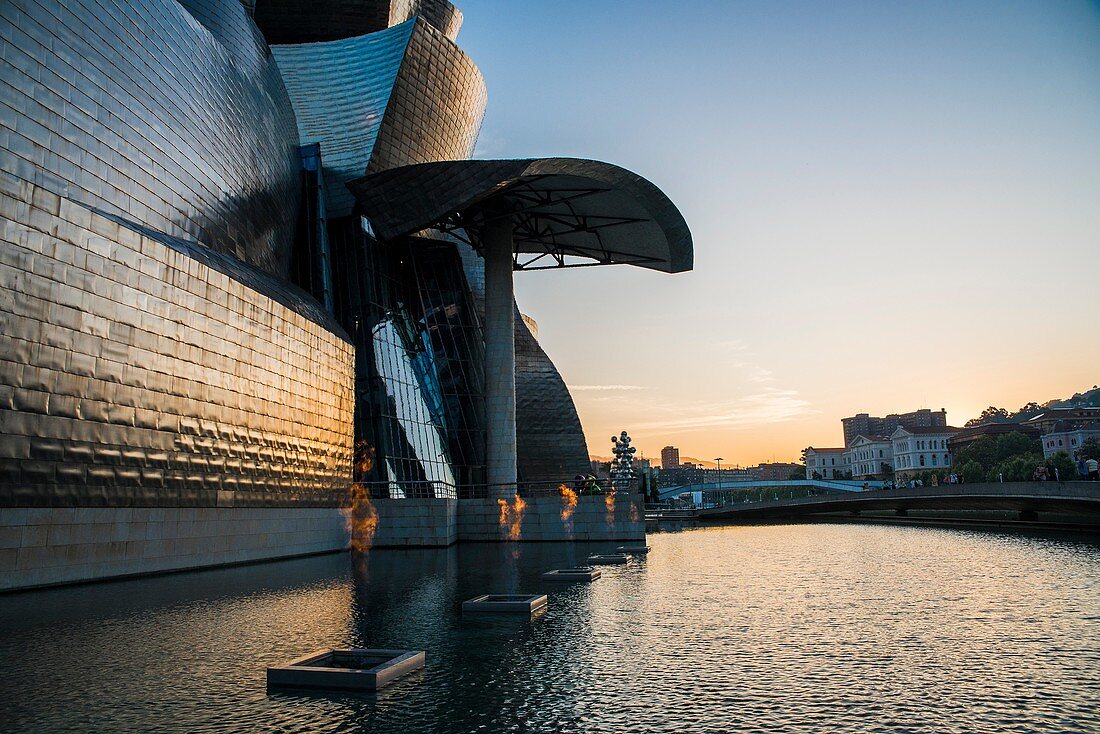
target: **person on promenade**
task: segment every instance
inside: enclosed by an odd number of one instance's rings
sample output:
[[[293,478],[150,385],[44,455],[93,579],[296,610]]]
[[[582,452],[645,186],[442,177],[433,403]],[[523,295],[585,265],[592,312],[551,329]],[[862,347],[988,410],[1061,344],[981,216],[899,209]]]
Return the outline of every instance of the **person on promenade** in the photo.
[[[1097,481],[1100,477],[1100,462],[1098,462],[1096,458],[1090,458],[1086,460],[1087,477],[1091,481]]]

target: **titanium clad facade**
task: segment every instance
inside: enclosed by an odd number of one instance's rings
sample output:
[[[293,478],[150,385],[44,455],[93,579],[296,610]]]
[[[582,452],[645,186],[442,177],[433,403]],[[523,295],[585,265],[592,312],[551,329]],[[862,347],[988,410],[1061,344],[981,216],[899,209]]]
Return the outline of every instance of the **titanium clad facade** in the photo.
[[[355,200],[345,185],[347,181],[360,177],[367,169],[415,23],[409,21],[401,25],[372,34],[326,43],[272,47],[272,52],[285,82],[295,112],[300,140],[303,145],[319,143],[321,147],[326,212],[333,218],[351,214]]]
[[[324,170],[326,205],[330,218],[351,215],[355,201],[345,183],[374,171],[410,163],[468,158],[472,153],[482,121],[487,98],[484,81],[477,67],[453,42],[418,17],[377,33],[332,42],[271,47],[291,97],[302,144],[320,143]]]
[[[484,115],[487,99],[486,85],[479,69],[451,40],[418,18],[400,72],[396,80],[367,172],[372,173],[409,164],[470,158],[473,153]]]
[[[0,176],[0,431],[0,506],[248,506],[337,505],[350,482],[353,350],[334,323],[305,294],[235,260],[100,213],[6,173]]]
[[[520,481],[543,484],[559,482],[580,473],[588,474],[589,456],[585,438],[572,396],[555,366],[522,319],[517,317],[515,327],[517,439],[517,461]]]
[[[298,187],[297,136],[293,112],[277,70],[244,7],[236,0],[141,0],[5,0],[0,9],[0,149],[6,171],[47,190],[173,236],[193,239],[277,275],[285,276],[292,244]]]

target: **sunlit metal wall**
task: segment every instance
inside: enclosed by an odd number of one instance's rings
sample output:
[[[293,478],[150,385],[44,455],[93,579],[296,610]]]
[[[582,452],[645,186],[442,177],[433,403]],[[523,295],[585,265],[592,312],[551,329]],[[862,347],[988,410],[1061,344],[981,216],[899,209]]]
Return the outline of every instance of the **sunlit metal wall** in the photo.
[[[394,28],[350,39],[316,44],[273,46],[272,52],[287,86],[296,115],[300,139],[303,144],[319,143],[325,186],[325,204],[328,215],[334,218],[350,215],[355,201],[344,183],[364,175],[370,161],[386,111],[415,23],[411,21]]]
[[[408,164],[469,158],[473,154],[487,102],[487,90],[480,71],[470,58],[445,36],[429,24],[418,18],[392,92],[367,171],[371,173]]]
[[[351,214],[355,202],[344,183],[374,171],[412,163],[468,158],[472,154],[484,113],[487,97],[484,81],[477,67],[456,45],[428,23],[418,18],[377,33],[326,43],[272,46],[272,51],[285,80],[297,118],[302,144],[321,143],[328,215],[334,218]]]
[[[6,172],[0,175],[0,506],[253,506],[336,505],[350,482],[353,350],[338,326],[307,295],[235,259],[92,210]]]
[[[239,0],[6,0],[0,4],[0,149],[5,170],[45,189],[174,236],[189,237],[276,274],[285,276],[290,257],[299,182],[296,126],[287,94],[262,37]]]

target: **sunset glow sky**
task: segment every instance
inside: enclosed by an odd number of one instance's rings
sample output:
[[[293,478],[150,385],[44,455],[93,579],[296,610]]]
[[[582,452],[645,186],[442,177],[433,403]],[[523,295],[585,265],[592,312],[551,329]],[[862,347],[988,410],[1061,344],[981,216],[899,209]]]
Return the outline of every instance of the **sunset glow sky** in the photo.
[[[609,455],[610,435],[626,428],[648,458],[671,442],[687,455],[731,463],[796,460],[803,446],[841,445],[840,417],[943,407],[957,426],[991,404],[1008,407],[1070,395],[1100,382],[1100,4],[1087,2],[663,2],[459,0],[466,20],[458,41],[484,72],[490,99],[477,157],[577,156],[614,162],[651,179],[680,207],[695,237],[695,271],[672,276],[624,266],[516,274],[519,307],[539,322],[539,339],[573,391],[592,454]]]

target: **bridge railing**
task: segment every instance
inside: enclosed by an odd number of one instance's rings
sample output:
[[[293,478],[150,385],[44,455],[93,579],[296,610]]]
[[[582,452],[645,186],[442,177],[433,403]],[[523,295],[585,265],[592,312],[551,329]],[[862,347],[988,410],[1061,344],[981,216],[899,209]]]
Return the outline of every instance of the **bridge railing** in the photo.
[[[883,482],[870,482],[827,480],[787,480],[785,481],[746,481],[709,483],[661,488],[660,493],[661,500],[675,500],[684,495],[690,495],[693,499],[693,504],[704,505],[712,505],[716,502],[758,502],[835,493],[860,492],[866,489],[882,489]]]

